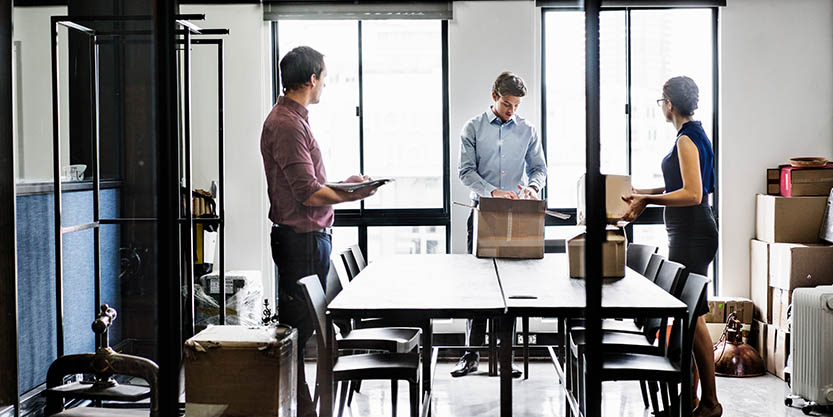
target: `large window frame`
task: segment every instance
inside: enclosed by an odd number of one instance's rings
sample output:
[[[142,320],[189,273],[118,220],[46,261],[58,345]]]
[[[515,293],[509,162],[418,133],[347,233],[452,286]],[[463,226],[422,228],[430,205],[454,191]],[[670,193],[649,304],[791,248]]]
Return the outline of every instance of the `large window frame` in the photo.
[[[632,174],[632,112],[631,89],[632,85],[631,72],[631,11],[679,9],[674,7],[609,7],[602,11],[625,11],[626,93],[626,103],[627,127],[626,134],[628,175]],[[718,25],[719,13],[718,7],[696,7],[700,9],[709,9],[711,13],[712,75],[712,95],[713,105],[711,138],[715,161],[719,161],[719,57]],[[547,95],[546,72],[547,55],[546,14],[567,11],[580,11],[584,9],[571,7],[543,7],[541,11],[541,63],[542,69],[541,96],[541,130],[542,146],[546,155],[547,149]],[[638,219],[626,226],[626,234],[630,243],[633,239],[633,225],[664,225],[663,208],[658,206],[649,206]],[[712,195],[711,206],[716,220],[719,220],[719,163],[714,164],[715,189]],[[712,288],[716,296],[719,285],[719,259],[716,253],[712,266],[713,281]],[[564,221],[547,215],[546,226],[575,226],[574,216]],[[554,209],[575,216],[577,211],[575,207],[550,207]],[[543,191],[542,198],[547,199],[548,185]]]
[[[366,258],[368,254],[368,228],[383,226],[441,226],[445,228],[446,245],[444,253],[450,253],[451,232],[450,197],[450,157],[449,153],[450,139],[449,115],[448,48],[448,20],[440,20],[441,28],[442,96],[442,208],[366,208],[363,200],[358,209],[339,209],[336,205],[334,227],[358,227],[358,243]],[[359,168],[364,173],[365,161],[363,79],[362,20],[358,20],[358,69],[359,99],[357,115],[359,119]],[[271,25],[272,49],[272,104],[276,104],[280,91],[280,81],[278,29],[279,21],[273,21]]]

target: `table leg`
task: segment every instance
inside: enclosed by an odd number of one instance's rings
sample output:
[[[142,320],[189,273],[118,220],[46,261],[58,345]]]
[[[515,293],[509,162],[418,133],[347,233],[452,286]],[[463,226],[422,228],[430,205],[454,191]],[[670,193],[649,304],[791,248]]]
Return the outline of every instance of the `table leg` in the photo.
[[[565,416],[572,416],[572,409],[570,405],[569,396],[571,395],[572,385],[572,363],[570,355],[569,326],[569,318],[563,317],[558,319],[562,338],[562,353],[561,355],[562,361],[561,365],[564,372],[564,379],[563,379],[565,394]]]
[[[432,376],[432,368],[433,336],[432,319],[426,319],[422,325],[422,350],[421,354],[422,368],[422,399],[427,392],[430,395]],[[430,397],[427,403],[428,411],[422,415],[431,415],[431,402]]]
[[[691,416],[692,410],[691,403],[692,405],[691,369],[692,343],[689,331],[682,331],[682,344],[681,363],[682,377],[681,390],[680,413],[681,417],[687,417]],[[689,329],[688,317],[688,313],[679,318],[682,324],[681,329]]]
[[[524,378],[526,381],[529,377],[529,317],[527,316],[522,317],[523,337],[523,349],[524,371]]]
[[[498,374],[497,344],[496,344],[498,337],[496,330],[496,324],[499,318],[493,317],[488,320],[488,329],[489,341],[488,345],[489,365],[489,376],[497,376]]]
[[[499,327],[500,337],[500,351],[498,356],[500,361],[500,389],[501,417],[511,417],[513,408],[512,403],[512,371],[511,367],[512,363],[513,331],[513,324],[517,318],[510,316],[503,316]]]

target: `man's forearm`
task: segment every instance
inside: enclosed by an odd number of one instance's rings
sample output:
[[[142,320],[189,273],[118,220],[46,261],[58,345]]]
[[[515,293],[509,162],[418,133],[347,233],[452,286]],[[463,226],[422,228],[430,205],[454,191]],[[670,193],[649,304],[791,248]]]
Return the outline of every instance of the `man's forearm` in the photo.
[[[321,186],[321,188],[313,194],[302,204],[306,206],[323,206],[332,205],[355,200],[359,196],[349,193],[335,190],[327,186]]]

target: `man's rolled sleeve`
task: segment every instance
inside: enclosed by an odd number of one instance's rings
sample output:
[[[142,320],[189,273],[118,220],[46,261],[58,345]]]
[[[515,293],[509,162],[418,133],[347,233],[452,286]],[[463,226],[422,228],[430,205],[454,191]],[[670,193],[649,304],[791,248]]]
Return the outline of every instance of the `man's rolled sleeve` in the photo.
[[[532,138],[530,141],[526,156],[525,158],[527,166],[527,175],[529,179],[528,184],[536,187],[539,191],[542,190],[546,183],[547,173],[547,166],[540,140],[538,136],[537,132],[534,128],[532,131]]]
[[[491,192],[498,188],[484,180],[477,172],[476,139],[471,124],[467,124],[463,129],[461,133],[461,142],[458,169],[458,176],[462,183],[469,188],[480,197],[491,197]]]
[[[280,141],[275,141],[273,147],[273,154],[290,187],[294,199],[298,202],[303,203],[322,187],[315,176],[315,167],[307,143],[307,137],[299,127],[295,126],[279,125],[277,129],[284,129]]]

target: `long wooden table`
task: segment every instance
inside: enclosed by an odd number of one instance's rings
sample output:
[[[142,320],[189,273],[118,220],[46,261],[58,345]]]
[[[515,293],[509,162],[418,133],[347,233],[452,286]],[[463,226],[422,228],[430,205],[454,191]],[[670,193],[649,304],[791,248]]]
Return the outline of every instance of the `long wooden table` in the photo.
[[[431,318],[499,317],[509,324],[518,317],[583,317],[585,304],[584,280],[569,278],[565,254],[547,254],[543,260],[526,260],[482,259],[469,255],[400,255],[383,258],[368,265],[328,306],[328,319],[370,317],[406,318],[419,321],[422,328],[422,384],[426,407],[430,411],[433,353]],[[676,317],[686,323],[686,305],[633,271],[629,270],[624,278],[605,281],[603,288],[602,317]],[[500,358],[501,417],[512,416],[511,343],[502,343]],[[331,417],[333,409],[333,381],[325,381],[319,386],[322,397],[321,416]],[[685,371],[681,404],[690,403],[690,382]],[[511,326],[502,326],[501,340],[512,341]],[[689,366],[690,355],[683,355],[682,370]],[[683,352],[691,351],[687,336],[683,342]]]

